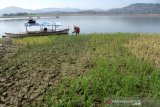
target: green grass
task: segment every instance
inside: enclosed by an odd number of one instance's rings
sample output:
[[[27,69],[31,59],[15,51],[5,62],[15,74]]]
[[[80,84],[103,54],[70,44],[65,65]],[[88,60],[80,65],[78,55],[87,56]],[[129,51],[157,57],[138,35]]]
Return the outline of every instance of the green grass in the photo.
[[[121,34],[98,35],[90,36],[89,39],[88,51],[91,58],[91,61],[94,66],[85,76],[80,77],[73,80],[68,79],[64,79],[56,89],[52,90],[46,96],[46,103],[50,106],[73,106],[89,106],[93,105],[98,101],[103,101],[104,98],[111,97],[148,97],[146,96],[155,97],[159,97],[160,95],[158,91],[160,88],[160,83],[157,77],[160,73],[160,70],[156,68],[150,63],[146,61],[143,61],[137,58],[128,51],[129,50],[123,46],[128,40],[133,39],[140,35],[136,34],[127,34],[119,33]]]
[[[44,74],[55,71],[53,69],[60,72],[58,82],[54,85],[48,88],[44,96],[43,102],[35,102],[38,104],[34,106],[41,106],[44,104],[49,107],[68,107],[93,106],[97,103],[102,101],[106,98],[117,97],[160,97],[160,80],[159,82],[160,74],[160,69],[153,63],[148,60],[143,60],[132,53],[130,49],[126,47],[130,40],[134,40],[140,37],[150,36],[152,39],[155,35],[144,34],[116,33],[112,33],[110,34],[95,34],[76,36],[64,36],[36,37],[32,37],[20,39],[14,39],[13,42],[14,45],[22,45],[23,47],[21,51],[18,54],[11,58],[10,62],[3,66],[6,68],[9,66],[15,66],[14,63],[19,63],[23,62],[23,66],[21,67],[19,71],[24,70],[28,72],[35,72],[39,69],[43,71]],[[13,67],[9,67],[11,71]],[[26,67],[29,66],[30,68]]]
[[[25,38],[13,39],[13,44],[18,45],[42,45],[49,44],[53,44],[55,39],[56,39],[57,36],[46,36],[42,37],[29,37]]]

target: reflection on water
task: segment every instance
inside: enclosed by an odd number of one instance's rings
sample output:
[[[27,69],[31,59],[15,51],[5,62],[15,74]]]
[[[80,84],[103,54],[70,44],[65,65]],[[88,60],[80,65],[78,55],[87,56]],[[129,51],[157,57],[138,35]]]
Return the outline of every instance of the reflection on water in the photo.
[[[134,32],[153,33],[160,33],[160,16],[62,16],[58,19],[54,17],[52,18],[43,18],[37,19],[37,22],[41,22],[45,21],[52,22],[60,22],[64,24],[65,26],[66,27],[72,29],[72,25],[76,25],[81,27],[81,33],[97,33],[116,32]],[[0,35],[4,34],[4,32],[14,32],[12,33],[20,32],[24,32],[25,30],[24,24],[27,20],[27,18],[23,18],[19,19],[18,18],[8,19],[1,18],[0,21]],[[33,31],[33,29],[36,30],[40,28],[32,28]],[[31,31],[31,28],[30,29]]]

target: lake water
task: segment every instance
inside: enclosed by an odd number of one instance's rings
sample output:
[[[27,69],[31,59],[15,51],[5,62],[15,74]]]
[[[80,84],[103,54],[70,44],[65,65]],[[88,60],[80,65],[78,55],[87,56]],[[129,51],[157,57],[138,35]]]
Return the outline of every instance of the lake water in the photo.
[[[37,22],[42,22],[46,21],[51,22],[60,22],[64,24],[68,29],[68,27],[71,29],[70,32],[73,30],[72,26],[75,25],[79,26],[81,29],[81,33],[101,33],[120,32],[132,32],[151,33],[160,33],[160,16],[118,16],[114,15],[116,16],[111,15],[113,16],[59,16],[61,17],[57,19],[54,17],[37,19]],[[4,18],[0,18],[0,35],[3,35],[5,31],[6,32],[14,32],[12,33],[20,32],[24,32],[25,30],[24,24],[27,20],[27,18],[22,18],[20,19],[16,18],[8,19]],[[40,28],[29,28],[29,30],[35,30]]]

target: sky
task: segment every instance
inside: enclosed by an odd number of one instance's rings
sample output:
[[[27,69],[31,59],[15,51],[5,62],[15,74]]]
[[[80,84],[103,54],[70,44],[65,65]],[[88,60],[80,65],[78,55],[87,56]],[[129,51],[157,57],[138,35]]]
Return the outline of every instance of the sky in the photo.
[[[118,8],[126,6],[130,4],[137,3],[160,3],[160,0],[0,0],[0,9],[10,6],[15,6],[28,9],[34,9],[47,8],[51,7],[52,8],[65,8],[69,7],[71,8],[88,9],[98,8],[105,9]]]

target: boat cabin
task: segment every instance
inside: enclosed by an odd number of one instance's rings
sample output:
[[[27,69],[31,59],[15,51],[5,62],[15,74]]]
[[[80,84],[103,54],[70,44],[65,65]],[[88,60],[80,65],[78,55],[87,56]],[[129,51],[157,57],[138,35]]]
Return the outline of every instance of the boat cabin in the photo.
[[[57,28],[61,26],[64,26],[59,22],[48,22],[36,23],[38,22],[32,23],[34,22],[31,23],[27,22],[29,23],[25,23],[24,25],[26,28],[26,32],[30,32],[28,29],[28,27],[35,26],[40,27],[40,31],[42,32],[43,30],[44,32],[51,31],[58,31],[58,29]],[[51,27],[51,29],[50,30],[46,27]]]

